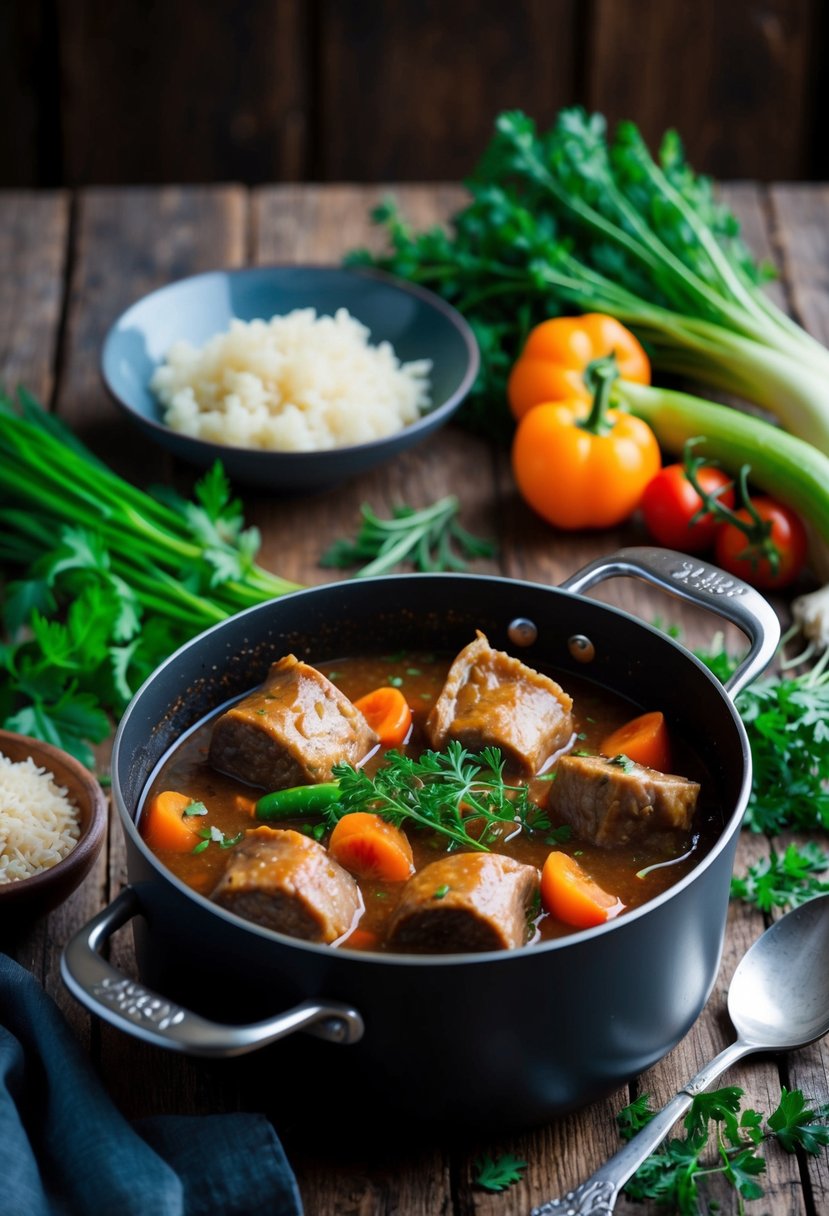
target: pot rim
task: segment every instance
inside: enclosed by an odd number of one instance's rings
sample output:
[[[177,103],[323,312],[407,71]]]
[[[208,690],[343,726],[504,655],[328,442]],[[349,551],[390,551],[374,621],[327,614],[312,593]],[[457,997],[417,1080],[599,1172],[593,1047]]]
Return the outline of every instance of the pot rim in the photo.
[[[733,700],[713,672],[680,642],[626,610],[560,587],[501,575],[444,572],[385,575],[362,579],[357,583],[327,583],[301,589],[250,607],[208,628],[178,648],[151,673],[136,692],[119,721],[112,752],[112,795],[124,832],[158,874],[187,899],[231,925],[270,942],[330,958],[333,948],[328,944],[310,942],[279,933],[228,911],[193,889],[166,868],[144,842],[123,797],[119,777],[119,764],[123,736],[145,690],[184,654],[229,624],[289,601],[356,586],[399,584],[400,580],[424,582],[443,581],[501,585],[535,590],[569,599],[583,599],[605,613],[624,619],[680,653],[712,686],[727,706],[741,747],[742,779],[734,810],[725,820],[717,840],[694,868],[659,895],[614,920],[546,942],[529,943],[513,949],[470,953],[414,954],[360,951],[336,946],[336,954],[373,966],[452,967],[520,960],[577,947],[587,940],[619,932],[677,897],[712,866],[740,829],[751,788],[752,764],[748,736]],[[148,773],[141,790],[146,789]]]

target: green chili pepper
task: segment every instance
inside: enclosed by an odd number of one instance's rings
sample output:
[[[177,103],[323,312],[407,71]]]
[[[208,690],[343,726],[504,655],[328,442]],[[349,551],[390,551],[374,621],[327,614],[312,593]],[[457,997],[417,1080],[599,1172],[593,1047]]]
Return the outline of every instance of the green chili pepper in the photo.
[[[340,788],[337,782],[292,787],[272,792],[259,799],[255,806],[255,818],[265,821],[288,819],[309,814],[321,813],[340,799]]]

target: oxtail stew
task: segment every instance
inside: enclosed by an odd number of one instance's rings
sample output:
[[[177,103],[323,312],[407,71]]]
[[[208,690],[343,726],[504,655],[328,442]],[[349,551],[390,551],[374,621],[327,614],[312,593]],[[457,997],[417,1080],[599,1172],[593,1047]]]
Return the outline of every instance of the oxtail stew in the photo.
[[[700,762],[654,706],[638,709],[623,698],[568,675],[566,691],[547,673],[534,671],[478,636],[456,656],[419,653],[345,658],[313,667],[288,655],[274,663],[264,684],[190,731],[163,760],[144,794],[138,828],[159,859],[187,885],[243,917],[297,938],[358,950],[448,953],[517,948],[603,923],[658,896],[696,865],[722,827],[721,809]]]

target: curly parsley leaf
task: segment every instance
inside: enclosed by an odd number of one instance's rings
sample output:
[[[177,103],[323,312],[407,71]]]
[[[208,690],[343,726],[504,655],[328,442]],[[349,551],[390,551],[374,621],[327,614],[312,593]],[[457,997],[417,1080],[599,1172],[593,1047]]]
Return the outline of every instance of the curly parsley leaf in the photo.
[[[474,1164],[475,1168],[474,1179],[476,1185],[491,1192],[500,1192],[521,1181],[528,1162],[523,1161],[511,1154],[503,1154],[497,1157],[485,1156],[477,1159]]]

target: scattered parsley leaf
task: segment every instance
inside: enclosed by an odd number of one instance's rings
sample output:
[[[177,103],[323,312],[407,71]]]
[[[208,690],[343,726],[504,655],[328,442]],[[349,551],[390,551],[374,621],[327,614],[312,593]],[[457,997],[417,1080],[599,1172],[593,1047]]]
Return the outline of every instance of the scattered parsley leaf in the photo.
[[[822,1104],[813,1109],[809,1108],[800,1090],[789,1091],[783,1086],[779,1106],[768,1119],[768,1126],[774,1133],[782,1147],[789,1152],[793,1152],[799,1146],[811,1155],[818,1155],[821,1149],[829,1144],[829,1103]]]
[[[474,1164],[475,1170],[474,1178],[475,1184],[484,1189],[493,1192],[500,1192],[521,1181],[528,1162],[523,1161],[511,1154],[503,1154],[494,1158],[490,1156],[484,1156],[477,1159]]]
[[[731,896],[767,912],[774,908],[791,908],[799,906],[815,896],[829,892],[829,882],[815,877],[829,870],[829,854],[812,841],[800,846],[791,843],[779,854],[771,844],[769,855],[750,865],[744,875],[732,877]]]
[[[201,838],[200,843],[196,845],[192,851],[194,853],[201,853],[212,843],[218,844],[223,849],[231,848],[240,842],[244,836],[243,830],[232,837],[227,837],[221,829],[214,825],[210,825],[199,829],[196,835]]]
[[[742,1106],[743,1090],[730,1086],[695,1096],[684,1122],[685,1138],[668,1139],[647,1159],[623,1189],[633,1200],[652,1200],[684,1216],[697,1216],[705,1209],[699,1189],[711,1175],[722,1175],[744,1201],[761,1198],[764,1192],[757,1179],[767,1168],[761,1149],[765,1142],[775,1139],[789,1153],[800,1147],[814,1156],[829,1144],[829,1103],[811,1108],[801,1092],[782,1089],[780,1104],[765,1122],[758,1110]],[[653,1116],[647,1095],[642,1095],[616,1115],[622,1140],[630,1140]],[[712,1164],[712,1149],[717,1153],[719,1164]]]
[[[650,1094],[643,1093],[617,1114],[616,1119],[620,1136],[624,1141],[628,1141],[650,1122],[654,1114],[649,1104]]]

